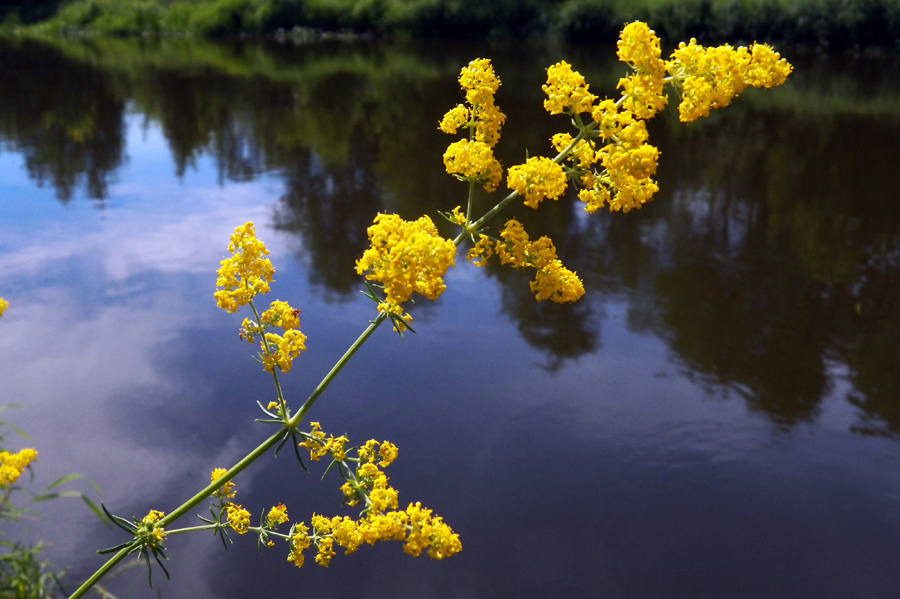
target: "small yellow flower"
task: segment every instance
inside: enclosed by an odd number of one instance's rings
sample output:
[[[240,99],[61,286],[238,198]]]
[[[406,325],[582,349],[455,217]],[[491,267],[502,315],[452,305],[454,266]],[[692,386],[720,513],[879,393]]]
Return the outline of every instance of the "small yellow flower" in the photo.
[[[398,448],[393,444],[387,441],[384,441],[379,448],[379,456],[382,458],[378,466],[385,467],[391,464],[398,456]]]
[[[151,510],[142,520],[135,535],[137,539],[141,541],[144,546],[153,547],[159,546],[165,538],[166,534],[163,528],[155,524],[166,515],[162,511]]]
[[[486,265],[488,260],[493,254],[493,243],[490,238],[480,233],[479,239],[473,247],[467,254],[467,260],[475,266],[482,267]]]
[[[458,129],[468,123],[470,118],[469,110],[464,105],[458,105],[445,114],[439,125],[439,129],[444,132],[450,134],[456,134]]]
[[[231,503],[226,504],[227,518],[228,522],[232,529],[239,534],[244,534],[248,531],[250,514],[248,511],[243,509],[242,506]]]
[[[286,330],[283,337],[273,333],[266,333],[265,338],[269,345],[271,353],[266,353],[266,344],[261,342],[261,348],[263,352],[263,366],[266,371],[273,372],[276,365],[285,373],[290,371],[294,359],[299,356],[301,351],[306,351],[305,341],[307,337],[297,329]]]
[[[37,456],[37,451],[33,449],[27,448],[15,453],[11,453],[4,451],[0,451],[0,488],[6,487],[16,482],[22,473]]]
[[[288,521],[288,517],[286,507],[284,504],[279,503],[278,505],[271,508],[267,516],[267,526],[274,528],[280,524]]]
[[[213,494],[214,495],[221,498],[232,498],[236,495],[235,484],[230,481],[223,483]],[[215,482],[226,474],[227,470],[222,468],[216,468],[211,473],[211,482]]]
[[[324,537],[317,540],[316,543],[318,551],[314,561],[321,566],[328,568],[331,559],[335,554],[332,548],[334,541],[332,537]]]
[[[466,215],[461,212],[461,207],[457,205],[453,210],[451,214],[451,220],[459,225],[465,225],[467,220]]]
[[[0,297],[0,317],[4,314],[7,309],[9,305],[7,301],[4,298]]]
[[[287,561],[289,561],[299,568],[303,566],[304,560],[303,551],[310,546],[311,542],[308,534],[308,528],[302,523],[294,526],[290,541],[290,552]]]
[[[286,331],[299,328],[299,315],[301,311],[292,307],[286,302],[275,300],[268,310],[264,311],[259,320],[266,325],[273,327],[278,326]]]

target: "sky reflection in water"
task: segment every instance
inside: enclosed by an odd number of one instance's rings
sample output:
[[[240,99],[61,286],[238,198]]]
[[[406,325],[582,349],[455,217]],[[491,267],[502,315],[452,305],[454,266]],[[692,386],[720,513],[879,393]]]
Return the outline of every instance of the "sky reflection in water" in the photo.
[[[287,565],[281,547],[257,555],[254,540],[241,537],[227,555],[211,536],[171,540],[173,583],[154,576],[163,597],[237,597],[315,593],[322,597],[894,597],[898,595],[900,456],[896,374],[898,208],[891,207],[897,177],[871,147],[875,132],[889,151],[899,123],[888,107],[895,90],[864,80],[869,63],[831,69],[834,85],[817,90],[820,63],[800,60],[797,84],[769,97],[748,95],[704,125],[659,122],[650,135],[662,147],[659,199],[637,214],[586,216],[570,201],[516,214],[533,233],[553,236],[564,260],[584,276],[588,293],[581,305],[563,308],[534,303],[525,280],[497,267],[480,272],[460,260],[440,301],[415,305],[417,334],[402,341],[380,330],[330,388],[312,415],[328,430],[347,433],[351,440],[389,439],[400,447],[400,460],[388,470],[402,502],[421,501],[444,517],[463,538],[464,552],[445,562],[409,558],[391,543],[335,558],[329,570]],[[26,404],[9,418],[28,431],[41,454],[37,483],[77,470],[103,486],[102,501],[125,517],[176,506],[218,467],[231,464],[266,436],[253,402],[270,400],[270,383],[236,336],[239,319],[214,308],[215,270],[234,226],[251,219],[270,250],[277,276],[271,297],[297,303],[309,349],[285,381],[289,398],[304,398],[374,314],[351,270],[375,212],[390,209],[410,218],[460,203],[464,190],[439,168],[446,137],[432,130],[442,111],[456,102],[455,74],[475,55],[493,55],[508,95],[497,100],[511,117],[501,145],[505,165],[514,164],[524,146],[537,153],[561,123],[540,113],[540,69],[561,56],[560,50],[539,49],[534,64],[524,64],[515,48],[321,48],[197,47],[191,63],[179,41],[134,52],[77,45],[5,56],[72,80],[25,84],[9,75],[0,95],[4,153],[0,154],[4,207],[0,228],[2,294],[12,306],[0,323],[2,401]],[[306,475],[287,457],[264,460],[237,478],[240,502],[256,513],[282,500],[295,520],[340,512],[336,479]],[[53,542],[52,557],[81,577],[101,563],[92,550],[121,542],[81,509],[61,502],[47,506],[34,534]],[[616,66],[586,61],[597,49],[567,49],[595,87],[612,90]],[[829,174],[857,160],[883,176],[851,184]],[[112,584],[148,597],[142,572],[133,569]],[[63,105],[58,99],[88,82],[97,85]]]

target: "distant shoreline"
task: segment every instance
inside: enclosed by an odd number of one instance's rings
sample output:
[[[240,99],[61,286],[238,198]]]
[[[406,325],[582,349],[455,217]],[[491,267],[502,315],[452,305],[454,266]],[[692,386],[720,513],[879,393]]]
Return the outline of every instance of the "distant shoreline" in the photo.
[[[276,36],[284,39],[369,38],[523,39],[550,36],[569,42],[605,42],[614,40],[624,23],[639,20],[647,22],[668,46],[693,37],[702,43],[747,43],[755,41],[823,49],[900,49],[900,0],[438,0],[71,0],[8,0],[0,10],[0,31],[53,35],[188,35],[206,37]]]

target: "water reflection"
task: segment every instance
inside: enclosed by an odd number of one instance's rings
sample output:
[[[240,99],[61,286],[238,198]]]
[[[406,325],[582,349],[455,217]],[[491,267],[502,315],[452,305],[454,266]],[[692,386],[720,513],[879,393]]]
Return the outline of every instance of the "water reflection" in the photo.
[[[516,214],[535,235],[548,234],[585,279],[591,300],[566,308],[533,303],[523,276],[494,267],[487,270],[502,286],[503,308],[528,342],[545,353],[551,370],[599,348],[600,336],[589,316],[604,296],[629,294],[631,328],[660,335],[692,378],[743,396],[750,406],[783,426],[816,418],[819,403],[831,387],[827,362],[846,363],[854,389],[849,399],[867,415],[856,431],[881,434],[900,434],[900,408],[896,407],[897,378],[890,367],[896,357],[898,223],[900,214],[893,195],[900,175],[890,162],[900,149],[898,91],[893,78],[867,75],[898,69],[894,61],[838,64],[801,58],[793,84],[768,95],[750,93],[725,113],[686,128],[670,118],[655,125],[652,136],[662,149],[661,196],[640,214],[577,217],[569,205],[560,204],[536,213],[521,208]],[[88,198],[102,199],[124,160],[123,119],[128,109],[161,126],[179,178],[205,154],[214,158],[220,182],[250,180],[264,172],[279,172],[287,186],[275,219],[277,228],[298,234],[311,282],[330,299],[351,298],[358,285],[352,266],[366,244],[365,230],[376,212],[390,209],[410,218],[458,203],[458,190],[437,165],[446,140],[432,125],[455,97],[454,74],[465,57],[445,56],[425,46],[418,54],[401,46],[265,47],[249,44],[197,45],[177,40],[135,43],[115,40],[52,47],[32,42],[0,43],[4,73],[0,95],[0,119],[5,146],[23,155],[28,172],[38,185],[50,184],[64,203],[81,187]],[[511,126],[499,152],[508,165],[520,148],[542,151],[557,122],[540,117],[534,74],[507,71],[501,98],[512,122],[535,122],[529,131]],[[617,64],[593,60],[597,49],[572,48],[573,60],[591,63],[596,87],[613,79]],[[515,57],[515,50],[498,48],[495,60],[501,73]]]

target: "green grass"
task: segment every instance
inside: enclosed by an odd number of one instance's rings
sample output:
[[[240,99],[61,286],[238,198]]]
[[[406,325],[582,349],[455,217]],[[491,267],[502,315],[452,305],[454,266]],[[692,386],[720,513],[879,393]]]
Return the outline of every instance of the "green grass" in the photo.
[[[25,24],[39,32],[78,32],[120,35],[175,33],[209,36],[258,35],[297,28],[400,36],[446,38],[503,38],[553,34],[570,41],[607,41],[615,38],[623,23],[639,19],[648,22],[668,45],[694,36],[702,42],[741,41],[763,41],[832,48],[865,47],[897,48],[900,37],[900,0],[427,0],[70,0],[63,2],[59,0],[0,0],[0,19],[8,30]]]

